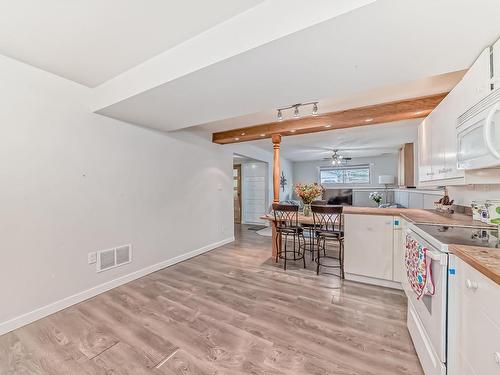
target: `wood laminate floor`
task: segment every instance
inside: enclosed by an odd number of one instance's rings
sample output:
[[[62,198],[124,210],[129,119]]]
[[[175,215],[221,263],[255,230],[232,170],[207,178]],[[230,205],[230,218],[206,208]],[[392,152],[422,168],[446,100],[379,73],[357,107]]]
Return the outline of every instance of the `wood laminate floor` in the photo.
[[[316,276],[309,257],[307,271],[290,263],[286,272],[270,258],[271,238],[257,235],[242,225],[235,228],[236,241],[205,254],[154,273],[79,304],[0,337],[0,375],[41,374],[53,375],[96,374],[137,375],[150,374],[327,374],[358,375],[423,374],[405,323],[406,303],[402,292],[350,282],[340,282],[337,277],[328,275]]]

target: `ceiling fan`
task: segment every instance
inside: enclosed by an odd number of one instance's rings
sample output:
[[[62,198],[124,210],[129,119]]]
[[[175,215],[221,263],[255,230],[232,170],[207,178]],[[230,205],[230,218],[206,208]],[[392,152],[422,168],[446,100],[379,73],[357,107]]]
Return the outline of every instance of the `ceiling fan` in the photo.
[[[333,154],[328,158],[324,158],[324,160],[331,160],[331,164],[334,165],[343,165],[347,163],[347,161],[352,160],[352,158],[350,157],[346,157],[341,154],[339,154],[339,150],[335,149],[331,151],[333,151]]]

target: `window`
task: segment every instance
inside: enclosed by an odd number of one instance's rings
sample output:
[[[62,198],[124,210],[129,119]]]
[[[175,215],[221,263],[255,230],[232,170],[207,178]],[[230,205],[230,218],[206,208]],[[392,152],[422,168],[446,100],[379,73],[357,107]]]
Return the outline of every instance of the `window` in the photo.
[[[370,183],[370,168],[367,164],[362,166],[336,167],[328,167],[320,169],[319,180],[320,184],[324,185],[335,184],[366,184]]]

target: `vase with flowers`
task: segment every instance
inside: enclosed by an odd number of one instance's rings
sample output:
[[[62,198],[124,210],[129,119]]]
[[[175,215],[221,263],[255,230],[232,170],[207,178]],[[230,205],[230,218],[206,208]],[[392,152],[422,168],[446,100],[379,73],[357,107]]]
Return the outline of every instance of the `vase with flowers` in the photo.
[[[302,201],[304,205],[303,212],[304,216],[311,216],[311,203],[317,198],[322,196],[324,189],[322,186],[316,183],[312,184],[297,184],[295,187],[295,191],[297,195]]]

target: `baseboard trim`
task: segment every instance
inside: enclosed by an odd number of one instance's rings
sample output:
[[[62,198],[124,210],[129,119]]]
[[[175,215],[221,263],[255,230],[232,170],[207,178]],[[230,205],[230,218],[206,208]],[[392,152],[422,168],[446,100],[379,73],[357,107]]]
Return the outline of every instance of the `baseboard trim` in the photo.
[[[86,290],[62,299],[19,316],[4,322],[0,322],[0,336],[52,314],[93,297],[100,294],[149,274],[191,258],[197,256],[221,246],[234,241],[234,236],[215,243],[213,243],[190,252],[181,255],[141,269],[120,277]]]
[[[345,279],[348,280],[362,283],[381,286],[390,288],[394,289],[403,290],[401,283],[389,280],[387,280],[375,278],[359,275],[349,273],[345,273]]]

